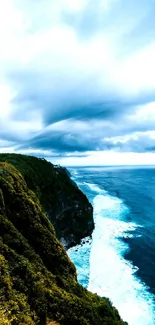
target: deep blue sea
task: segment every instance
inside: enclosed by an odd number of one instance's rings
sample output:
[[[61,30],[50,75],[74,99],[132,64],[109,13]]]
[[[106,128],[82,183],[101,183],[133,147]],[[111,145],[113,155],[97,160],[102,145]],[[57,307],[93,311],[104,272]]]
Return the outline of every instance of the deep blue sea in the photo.
[[[155,168],[151,167],[81,167],[77,168],[69,168],[73,178],[81,189],[88,197],[94,208],[95,229],[91,238],[85,239],[81,245],[71,248],[68,252],[71,259],[77,267],[78,279],[80,283],[91,291],[103,296],[109,297],[113,304],[117,307],[122,318],[131,325],[155,325]]]

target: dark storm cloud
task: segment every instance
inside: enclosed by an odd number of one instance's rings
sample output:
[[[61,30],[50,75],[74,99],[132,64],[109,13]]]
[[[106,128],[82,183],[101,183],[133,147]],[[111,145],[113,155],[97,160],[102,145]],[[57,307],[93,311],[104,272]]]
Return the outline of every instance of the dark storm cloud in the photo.
[[[25,144],[24,148],[28,148],[39,149],[43,151],[52,149],[53,152],[51,156],[60,156],[62,153],[64,157],[67,152],[72,154],[76,151],[77,152],[76,157],[81,156],[80,153],[82,153],[82,156],[85,156],[84,152],[91,151],[115,150],[123,152],[149,152],[147,151],[155,152],[155,131],[154,134],[154,138],[152,138],[147,134],[137,134],[135,139],[134,134],[130,134],[128,139],[124,141],[122,136],[122,141],[116,138],[103,138],[100,136],[99,138],[95,137],[89,137],[84,135],[70,134],[64,134],[60,136],[60,134],[55,134],[49,138],[48,134],[37,138],[30,141]],[[19,149],[23,149],[22,145]]]
[[[96,75],[93,80],[86,80],[82,78],[81,82],[77,81],[76,87],[72,85],[72,80],[68,80],[67,74],[63,79],[59,74],[58,76],[48,75],[47,72],[41,73],[43,72],[28,70],[22,70],[17,73],[12,73],[11,78],[18,89],[18,93],[12,102],[13,106],[12,113],[12,117],[18,120],[28,119],[30,112],[35,111],[40,112],[42,116],[44,124],[46,126],[56,122],[70,118],[85,120],[97,119],[114,120],[118,118],[120,119],[127,115],[135,110],[137,105],[144,105],[155,100],[155,92],[151,90],[147,90],[135,97],[123,97],[116,94],[114,90],[103,89],[95,90],[98,83]]]
[[[39,149],[43,151],[48,151],[52,150],[52,156],[54,152],[56,155],[69,153],[74,154],[74,152],[78,152],[83,154],[88,151],[116,150],[125,152],[131,151],[140,152],[151,151],[155,140],[152,137],[155,133],[154,129],[148,133],[147,128],[147,123],[143,125],[143,131],[140,123],[139,131],[137,124],[134,124],[135,118],[130,120],[130,126],[128,122],[128,128],[126,128],[126,121],[122,119],[117,118],[114,122],[106,122],[104,118],[104,120],[93,119],[88,121],[79,121],[72,119],[67,120],[56,123],[47,128],[42,132],[28,141],[27,141],[20,146],[20,149]]]

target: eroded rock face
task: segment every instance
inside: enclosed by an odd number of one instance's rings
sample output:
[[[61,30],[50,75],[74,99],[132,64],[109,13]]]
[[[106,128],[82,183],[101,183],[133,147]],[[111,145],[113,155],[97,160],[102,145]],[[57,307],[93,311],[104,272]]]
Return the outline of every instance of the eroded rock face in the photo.
[[[57,190],[55,194],[56,201],[54,205],[48,204],[46,207],[46,212],[49,218],[52,222],[56,231],[57,236],[64,245],[65,248],[68,248],[79,243],[81,239],[87,236],[91,235],[94,228],[93,213],[93,208],[85,195],[81,192],[77,186],[71,179],[68,172],[65,168],[59,167],[54,167],[56,171],[57,179],[58,184],[61,184],[59,188],[57,186]]]
[[[34,191],[43,207],[46,214],[54,226],[56,232],[57,238],[61,240],[65,248],[68,248],[79,243],[81,239],[92,234],[94,228],[93,213],[93,208],[87,198],[72,180],[71,180],[69,172],[66,168],[56,166],[45,160],[30,156],[11,154],[0,154],[0,161],[6,161],[14,165],[22,174],[29,188]]]

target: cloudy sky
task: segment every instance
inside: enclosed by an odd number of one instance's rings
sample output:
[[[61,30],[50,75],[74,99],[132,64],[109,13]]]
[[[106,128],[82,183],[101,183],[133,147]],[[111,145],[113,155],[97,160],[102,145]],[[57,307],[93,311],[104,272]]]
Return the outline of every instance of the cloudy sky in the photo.
[[[155,0],[27,0],[6,0],[0,2],[0,152],[20,152],[45,157],[56,163],[68,165],[145,164],[155,164],[155,18]]]

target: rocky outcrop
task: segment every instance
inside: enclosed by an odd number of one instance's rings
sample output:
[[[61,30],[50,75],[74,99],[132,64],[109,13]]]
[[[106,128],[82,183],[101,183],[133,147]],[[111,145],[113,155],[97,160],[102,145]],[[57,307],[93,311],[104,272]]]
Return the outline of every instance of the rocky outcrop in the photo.
[[[126,325],[121,319],[117,311],[112,305],[108,299],[102,298],[89,292],[77,283],[76,271],[75,267],[68,257],[64,248],[55,235],[55,231],[51,223],[44,212],[38,198],[40,196],[45,204],[48,197],[44,197],[39,185],[37,189],[38,180],[43,184],[46,178],[44,175],[44,166],[47,165],[43,162],[43,170],[39,169],[39,175],[37,176],[37,167],[34,160],[33,168],[26,163],[22,168],[23,172],[22,174],[15,167],[5,162],[0,162],[0,325],[48,325],[52,324],[69,325]],[[59,174],[60,179],[64,180],[64,174]],[[30,171],[31,167],[33,172],[30,179]],[[55,193],[55,187],[52,185],[53,193]],[[67,192],[66,197],[68,197],[68,187],[65,188]],[[84,207],[87,202],[84,197]],[[55,204],[57,204],[56,200],[58,196],[55,196]],[[27,182],[24,178],[28,175]],[[35,192],[31,190],[35,187]],[[31,186],[27,185],[29,181]]]
[[[69,172],[65,168],[51,164],[44,159],[39,159],[35,157],[15,154],[0,154],[0,161],[10,163],[16,167],[22,174],[29,188],[34,191],[43,207],[46,214],[52,223],[55,229],[57,237],[63,244],[67,248],[79,243],[82,238],[91,235],[94,228],[93,213],[93,209],[87,198],[72,180],[71,180]]]

